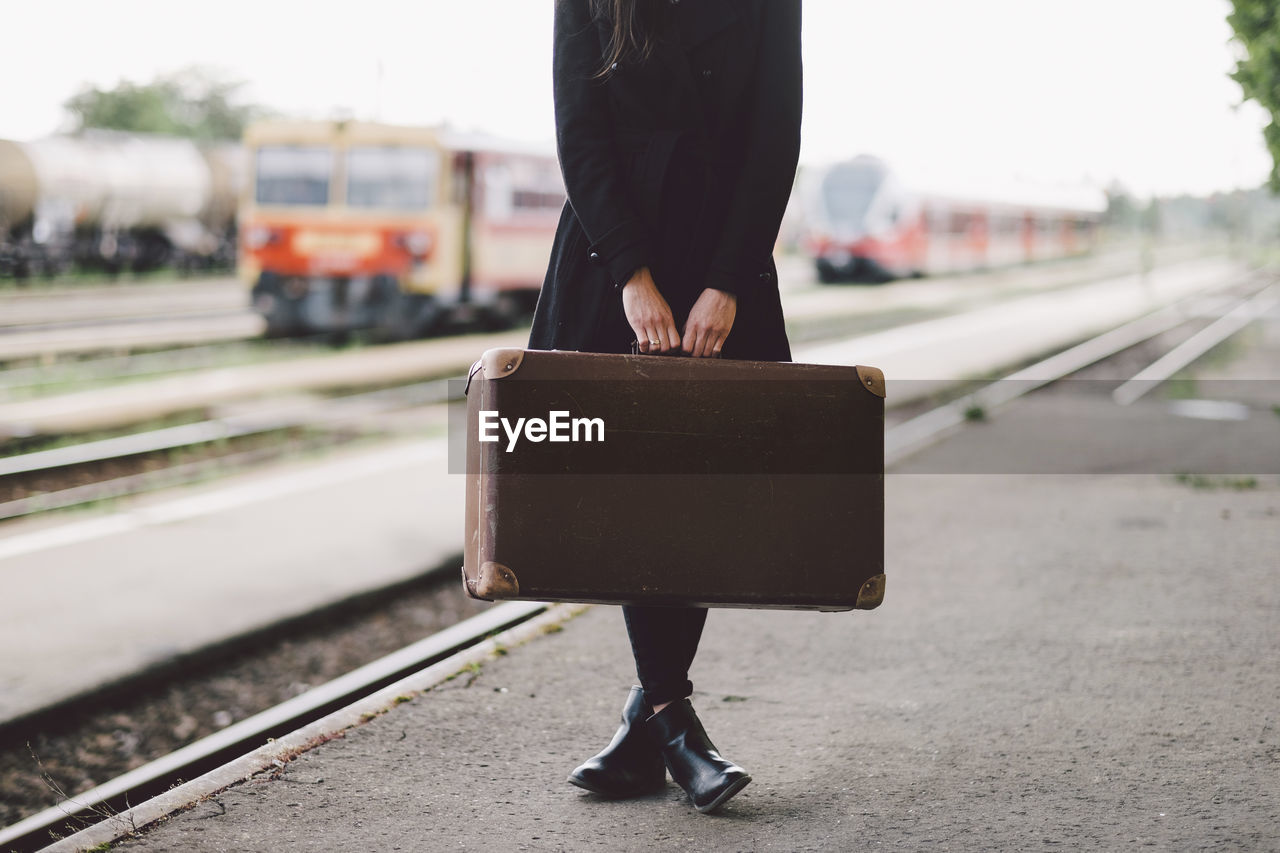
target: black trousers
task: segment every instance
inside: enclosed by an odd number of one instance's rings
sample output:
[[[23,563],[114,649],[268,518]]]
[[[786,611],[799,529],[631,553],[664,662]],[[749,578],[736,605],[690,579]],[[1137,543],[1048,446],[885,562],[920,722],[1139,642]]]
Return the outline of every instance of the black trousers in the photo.
[[[689,696],[693,690],[688,672],[696,653],[707,615],[707,609],[691,607],[623,606],[622,610],[633,652],[638,676],[646,700],[652,705],[675,701]]]

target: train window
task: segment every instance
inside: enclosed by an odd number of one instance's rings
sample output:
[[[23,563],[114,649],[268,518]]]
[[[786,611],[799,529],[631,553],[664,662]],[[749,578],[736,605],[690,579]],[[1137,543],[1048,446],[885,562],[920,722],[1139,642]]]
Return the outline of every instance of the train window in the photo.
[[[535,190],[522,190],[515,190],[514,197],[514,205],[517,209],[528,210],[547,210],[559,212],[563,205],[565,197],[563,193],[553,192],[542,192]]]
[[[330,181],[333,165],[333,151],[327,146],[303,146],[276,145],[259,147],[256,156],[255,198],[256,203],[270,205],[324,205],[328,203]]]
[[[487,216],[501,220],[507,219],[511,216],[513,207],[513,194],[511,170],[507,164],[503,162],[489,164],[484,172],[484,211]]]
[[[828,220],[837,224],[860,224],[864,219],[885,178],[884,170],[877,167],[870,167],[859,164],[847,164],[832,168],[823,182],[821,192]]]
[[[352,147],[347,154],[347,204],[351,207],[403,210],[419,210],[431,207],[436,194],[438,158],[433,150],[423,147],[385,146],[377,147]]]
[[[939,207],[930,207],[927,211],[926,218],[927,230],[933,234],[938,234],[945,233],[950,224],[950,213],[947,209]]]
[[[565,196],[557,165],[553,160],[549,163],[512,157],[492,162],[484,171],[485,199],[485,214],[499,220],[525,216],[558,215],[564,203]]]

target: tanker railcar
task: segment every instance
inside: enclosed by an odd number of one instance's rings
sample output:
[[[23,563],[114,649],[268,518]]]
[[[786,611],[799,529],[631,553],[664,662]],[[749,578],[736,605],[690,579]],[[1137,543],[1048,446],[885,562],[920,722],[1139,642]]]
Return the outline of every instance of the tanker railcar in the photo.
[[[167,266],[208,269],[233,265],[236,204],[245,175],[242,150],[238,144],[199,145],[187,139],[97,131],[70,136],[55,136],[29,142],[0,140],[0,276],[22,279],[34,275],[54,275],[76,269],[141,272]]]
[[[266,319],[269,336],[372,330],[389,339],[420,337],[454,321],[480,321],[494,327],[507,325],[532,309],[545,271],[549,247],[566,196],[553,152],[476,136],[464,136],[427,128],[356,122],[305,122],[271,121],[250,126],[245,139],[251,163],[251,181],[240,211],[240,274],[251,291],[252,306]]]
[[[848,161],[807,173],[799,186],[805,224],[803,245],[813,260],[819,280],[825,283],[853,280],[881,282],[903,277],[964,272],[1084,254],[1093,248],[1106,199],[1101,192],[1087,189],[981,185],[970,188],[909,185],[881,159],[863,155]]]

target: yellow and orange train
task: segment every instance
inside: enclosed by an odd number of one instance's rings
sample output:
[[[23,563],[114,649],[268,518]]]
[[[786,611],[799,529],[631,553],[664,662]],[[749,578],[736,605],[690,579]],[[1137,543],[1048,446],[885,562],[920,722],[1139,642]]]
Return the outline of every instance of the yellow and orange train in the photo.
[[[417,337],[449,321],[474,319],[501,326],[532,309],[546,269],[549,246],[566,196],[557,162],[551,150],[437,130],[370,123],[273,121],[253,125],[244,136],[252,174],[240,211],[239,271],[252,290],[253,306],[267,321],[269,335],[287,335],[369,329],[391,338]]]

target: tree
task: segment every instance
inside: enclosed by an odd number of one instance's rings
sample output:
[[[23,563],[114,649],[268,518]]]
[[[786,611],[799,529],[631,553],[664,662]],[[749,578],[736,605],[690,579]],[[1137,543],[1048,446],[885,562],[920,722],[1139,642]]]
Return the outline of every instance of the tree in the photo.
[[[1113,180],[1105,191],[1107,202],[1107,208],[1103,216],[1103,221],[1109,228],[1120,229],[1132,229],[1137,226],[1139,218],[1137,202],[1130,192],[1119,181]]]
[[[226,81],[207,69],[193,67],[173,74],[163,76],[148,84],[122,81],[109,91],[87,86],[63,105],[74,116],[77,130],[96,128],[175,135],[210,140],[238,140],[249,122],[268,113],[262,107],[240,102],[236,96],[245,83]]]
[[[1273,158],[1273,169],[1269,178],[1273,192],[1280,192],[1280,16],[1274,0],[1232,0],[1233,8],[1227,19],[1234,31],[1236,40],[1243,46],[1245,55],[1238,63],[1232,78],[1240,84],[1246,98],[1253,99],[1267,111],[1271,120],[1264,130],[1264,138]]]

